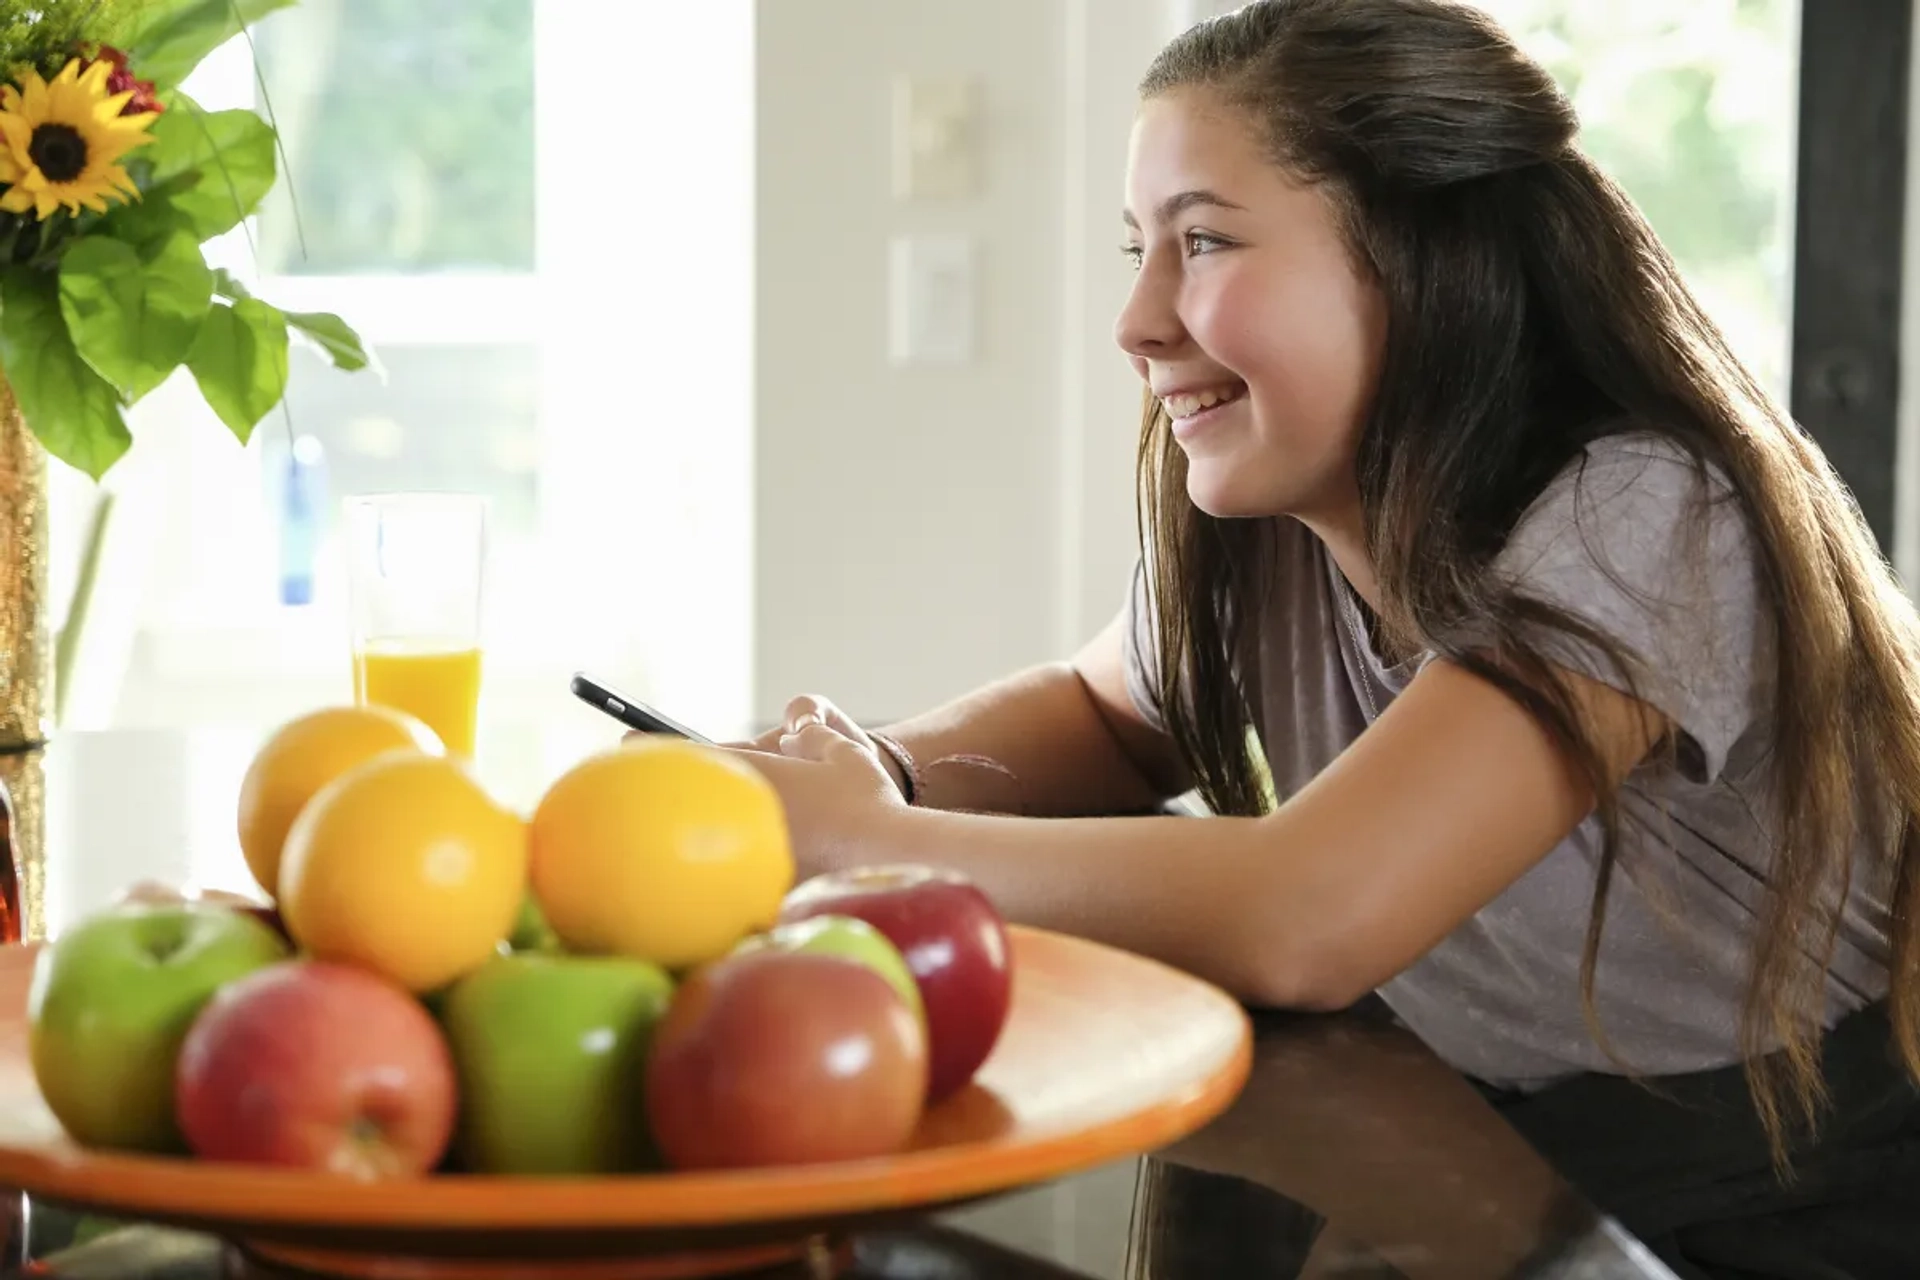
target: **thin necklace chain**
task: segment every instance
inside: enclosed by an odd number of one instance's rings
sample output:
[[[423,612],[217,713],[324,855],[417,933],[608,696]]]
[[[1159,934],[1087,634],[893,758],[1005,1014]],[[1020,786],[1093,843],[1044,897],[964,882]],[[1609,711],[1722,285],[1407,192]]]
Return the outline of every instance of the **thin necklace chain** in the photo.
[[[1366,708],[1369,724],[1378,719],[1379,713],[1371,687],[1371,674],[1367,658],[1369,646],[1365,638],[1365,629],[1354,602],[1354,592],[1350,585],[1340,581],[1336,586],[1342,607],[1341,613],[1360,659],[1357,684]]]

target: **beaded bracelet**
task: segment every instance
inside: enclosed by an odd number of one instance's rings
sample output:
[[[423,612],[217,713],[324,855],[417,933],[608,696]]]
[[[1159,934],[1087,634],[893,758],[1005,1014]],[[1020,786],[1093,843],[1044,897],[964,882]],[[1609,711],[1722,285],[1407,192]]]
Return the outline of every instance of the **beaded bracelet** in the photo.
[[[910,752],[897,740],[883,733],[868,730],[867,735],[872,742],[898,765],[901,774],[900,787],[905,804],[913,806],[921,789],[919,772]]]

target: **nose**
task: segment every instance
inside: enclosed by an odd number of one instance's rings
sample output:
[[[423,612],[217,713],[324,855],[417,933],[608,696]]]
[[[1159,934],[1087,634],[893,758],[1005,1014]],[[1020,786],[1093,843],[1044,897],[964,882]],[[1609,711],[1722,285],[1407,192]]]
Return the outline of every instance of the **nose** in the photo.
[[[1115,339],[1120,348],[1132,357],[1143,360],[1177,347],[1185,335],[1175,304],[1176,283],[1169,272],[1157,264],[1150,255],[1135,276],[1134,284],[1115,322]]]

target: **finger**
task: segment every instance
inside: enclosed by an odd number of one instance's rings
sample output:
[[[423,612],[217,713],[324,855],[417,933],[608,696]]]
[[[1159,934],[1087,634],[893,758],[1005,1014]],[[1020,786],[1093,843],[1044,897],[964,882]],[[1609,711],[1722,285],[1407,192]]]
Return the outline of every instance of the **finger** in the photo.
[[[863,745],[871,745],[864,728],[836,705],[829,704],[826,721],[829,726],[848,737]]]
[[[823,723],[859,743],[867,744],[867,736],[863,728],[832,701],[817,695],[803,695],[790,702],[784,727],[787,732],[795,731],[810,723]]]
[[[833,705],[826,699],[811,695],[801,695],[794,698],[787,704],[781,726],[783,732],[788,733],[796,732],[810,724],[824,724]]]
[[[829,763],[844,758],[846,752],[862,752],[865,748],[827,724],[815,722],[807,725],[797,731],[783,736],[780,745],[781,755]]]

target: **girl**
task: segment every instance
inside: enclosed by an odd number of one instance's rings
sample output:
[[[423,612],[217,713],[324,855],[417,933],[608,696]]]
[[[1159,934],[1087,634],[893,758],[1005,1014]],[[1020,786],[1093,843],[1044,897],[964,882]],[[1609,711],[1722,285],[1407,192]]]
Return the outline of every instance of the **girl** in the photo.
[[[1654,1076],[1660,1098],[1734,1073],[1751,1141],[1726,1162],[1799,1164],[1801,1197],[1860,1198],[1825,1181],[1803,1122],[1820,1115],[1836,1026],[1883,1028],[1865,1058],[1920,1069],[1920,854],[1920,626],[1829,464],[1736,361],[1629,200],[1575,146],[1576,118],[1550,77],[1477,10],[1439,0],[1261,0],[1178,37],[1144,77],[1122,219],[1136,280],[1115,334],[1148,390],[1139,462],[1142,565],[1117,619],[1069,662],[1024,672],[879,734],[862,730],[822,698],[796,699],[781,727],[743,752],[782,792],[803,873],[898,859],[950,863],[981,883],[1010,918],[1088,936],[1172,962],[1259,1004],[1331,1011],[1376,991],[1404,1024],[1516,1113],[1583,1082]],[[1909,1081],[1889,1067],[1872,1084],[1906,1132],[1920,1132]],[[1214,815],[1134,817],[1193,789]],[[1610,1188],[1587,1186],[1616,1210],[1640,1183]],[[1686,1227],[1641,1216],[1655,1237]]]

